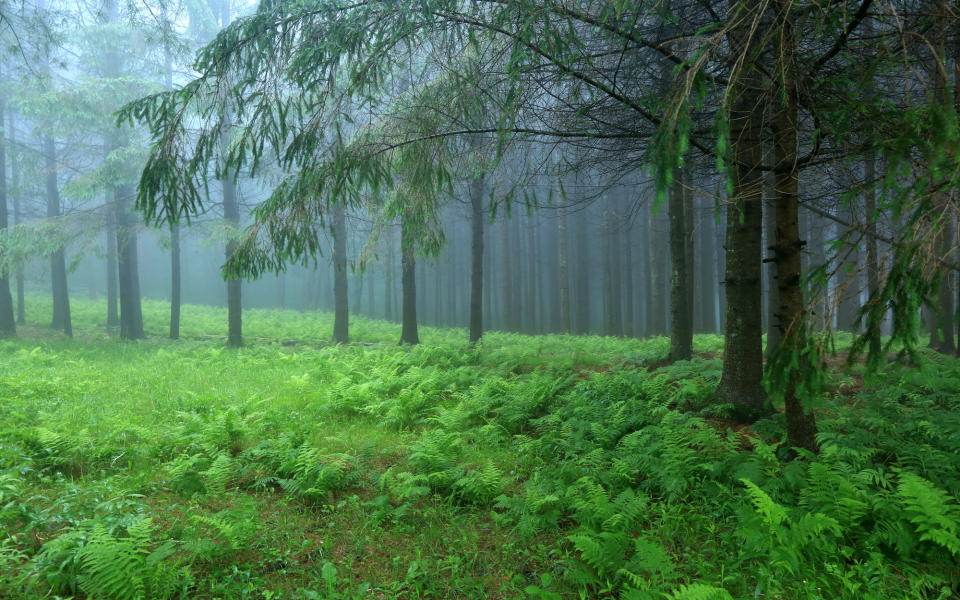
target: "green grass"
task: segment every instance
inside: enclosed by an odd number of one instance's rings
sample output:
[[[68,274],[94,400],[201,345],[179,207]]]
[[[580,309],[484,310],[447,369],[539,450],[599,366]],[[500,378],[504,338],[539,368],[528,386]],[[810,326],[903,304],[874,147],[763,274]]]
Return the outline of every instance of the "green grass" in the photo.
[[[465,331],[423,328],[420,347],[397,347],[398,325],[352,318],[350,346],[330,346],[331,315],[258,309],[244,314],[248,346],[235,351],[223,348],[224,310],[188,305],[179,342],[165,340],[166,303],[144,303],[148,341],[125,344],[104,332],[102,303],[74,301],[76,340],[66,340],[40,326],[23,328],[18,339],[0,343],[0,598],[582,598],[951,598],[960,578],[960,363],[932,355],[925,370],[894,368],[862,387],[852,375],[838,373],[819,410],[823,449],[817,460],[786,462],[777,446],[784,434],[780,415],[746,429],[730,427],[710,395],[720,376],[721,337],[697,337],[698,359],[659,368],[668,341],[489,333],[478,350],[467,346]],[[49,313],[41,298],[30,298],[30,316]]]

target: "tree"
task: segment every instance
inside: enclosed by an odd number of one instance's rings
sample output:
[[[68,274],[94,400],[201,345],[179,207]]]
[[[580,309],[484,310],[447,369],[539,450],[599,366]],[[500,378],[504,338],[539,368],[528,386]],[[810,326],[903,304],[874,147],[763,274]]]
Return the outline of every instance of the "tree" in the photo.
[[[13,301],[10,289],[10,267],[4,265],[2,247],[0,247],[0,336],[11,336],[16,334],[16,322],[13,307]],[[0,232],[6,233],[9,226],[7,191],[7,134],[5,130],[0,137]],[[5,106],[4,99],[0,97],[0,125],[5,124]]]
[[[471,208],[471,278],[469,316],[469,340],[472,345],[481,340],[483,332],[483,267],[484,245],[484,225],[485,213],[483,203],[483,199],[485,188],[485,180],[483,176],[477,176],[470,183],[469,189]]]
[[[349,342],[349,322],[347,263],[347,247],[346,208],[341,204],[336,204],[333,208],[333,239],[334,299],[334,310],[335,316],[333,338],[336,343],[345,344]]]
[[[761,275],[762,177],[760,169],[762,155],[764,83],[759,67],[756,63],[758,38],[754,28],[763,13],[763,4],[755,0],[745,0],[731,5],[730,27],[727,36],[734,56],[742,60],[730,86],[729,124],[733,158],[730,175],[732,194],[728,201],[726,243],[726,269],[724,280],[726,294],[724,363],[717,395],[722,402],[733,405],[737,420],[750,422],[766,414],[769,410],[763,387],[762,318],[760,287]]]

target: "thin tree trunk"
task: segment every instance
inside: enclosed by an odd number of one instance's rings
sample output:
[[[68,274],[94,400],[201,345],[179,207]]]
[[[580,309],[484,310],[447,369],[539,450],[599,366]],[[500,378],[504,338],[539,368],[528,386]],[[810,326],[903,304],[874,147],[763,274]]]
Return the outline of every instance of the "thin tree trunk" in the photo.
[[[755,420],[769,411],[762,384],[763,362],[761,315],[761,279],[762,187],[761,172],[756,167],[762,161],[762,137],[763,127],[762,78],[753,61],[755,38],[751,25],[754,12],[761,10],[761,3],[756,0],[731,1],[731,17],[741,23],[730,31],[728,35],[733,55],[745,59],[738,78],[731,86],[730,126],[734,157],[733,176],[733,197],[729,200],[727,218],[725,285],[726,289],[725,334],[725,347],[722,373],[717,395],[721,402],[733,404],[736,419],[747,422]]]
[[[416,265],[413,232],[409,230],[405,214],[401,219],[402,293],[402,327],[400,344],[419,344],[417,317]]]
[[[765,310],[767,317],[767,325],[766,329],[767,337],[765,355],[769,360],[776,352],[781,336],[781,326],[777,312],[779,308],[779,287],[777,281],[777,263],[776,259],[766,262],[767,293]],[[766,242],[769,247],[764,249],[764,256],[768,250],[773,250],[776,242],[777,234],[777,224],[776,207],[778,203],[775,175],[771,172],[766,172],[764,176],[764,195],[763,216]],[[772,144],[764,143],[764,151],[766,156],[765,160],[769,165],[775,158],[770,154],[776,154]]]
[[[477,177],[471,183],[470,189],[471,211],[471,284],[470,299],[469,340],[472,345],[480,340],[483,334],[483,268],[484,246],[484,221],[483,198],[486,180],[482,177]]]
[[[345,207],[340,202],[334,206],[334,249],[333,253],[334,273],[334,324],[333,339],[335,343],[344,344],[349,343],[349,321],[347,261],[346,240],[347,236]]]
[[[623,250],[624,302],[624,335],[634,338],[637,334],[636,321],[636,313],[634,303],[634,287],[633,264],[633,222],[632,215],[627,215],[625,223]],[[621,206],[625,213],[630,209],[626,206]]]
[[[51,254],[51,272],[53,308],[52,328],[62,330],[67,335],[72,337],[72,328],[67,281],[65,251],[62,245]],[[45,179],[47,203],[47,218],[54,219],[60,217],[61,211],[58,184],[56,151],[55,143],[52,137],[44,136],[43,141],[46,172]]]
[[[228,329],[228,346],[239,347],[243,345],[242,328],[242,287],[240,279],[229,279],[227,283]],[[235,182],[228,177],[222,180],[223,209],[225,220],[234,228],[239,227],[239,207],[237,199]],[[226,243],[225,254],[226,261],[230,258],[236,250],[238,243],[234,238]]]
[[[120,326],[118,303],[118,286],[117,279],[118,273],[117,240],[117,221],[116,208],[111,200],[107,204],[106,229],[106,242],[107,250],[106,254],[107,274],[107,328],[115,328]]]
[[[18,325],[26,325],[25,298],[25,286],[23,265],[19,261],[16,267],[17,322]],[[18,225],[22,223],[19,182],[19,170],[15,159],[11,158],[11,175],[12,183],[13,215],[14,225]],[[12,145],[15,143],[15,122],[14,117],[11,113],[10,120],[10,138]]]
[[[179,225],[171,222],[170,229],[171,261],[171,286],[170,309],[169,337],[175,340],[179,338],[180,332],[180,318],[182,298],[181,248],[180,231]],[[165,87],[167,91],[173,90],[173,58],[169,40],[165,36],[164,47]],[[170,34],[171,24],[166,11],[165,3],[163,7],[163,25],[169,30],[165,33]]]
[[[232,279],[227,281],[228,327],[228,346],[239,347],[243,345],[242,326],[242,283],[240,279]],[[223,212],[225,221],[235,230],[239,227],[239,206],[236,189],[236,181],[228,172],[222,181]],[[220,28],[226,28],[231,20],[231,4],[229,0],[222,0],[220,7]],[[227,145],[227,134],[232,124],[231,115],[225,114],[223,118],[224,126],[220,136],[221,148],[225,149]],[[236,250],[238,243],[234,238],[226,243],[225,256],[228,261]]]
[[[511,277],[511,268],[510,259],[512,255],[510,245],[509,219],[505,211],[501,223],[501,266],[502,288],[501,286],[502,300],[501,306],[503,322],[503,330],[512,332],[515,331],[513,315],[511,313],[513,305],[514,283]]]
[[[528,323],[527,328],[528,333],[534,334],[539,333],[537,292],[539,288],[537,266],[539,262],[538,249],[539,242],[537,232],[537,224],[533,216],[528,219],[528,232],[529,250],[526,254],[528,271],[527,292],[525,311]]]
[[[605,199],[604,254],[604,270],[605,288],[604,292],[605,318],[605,334],[619,337],[623,336],[621,298],[622,292],[621,285],[620,242],[619,229],[620,225],[615,203],[609,196]]]
[[[562,205],[559,209],[557,224],[558,256],[559,309],[560,327],[560,333],[571,333],[570,288],[568,261],[568,240],[566,207]]]
[[[396,316],[394,310],[394,267],[395,263],[394,248],[394,237],[392,229],[388,229],[385,236],[387,247],[385,270],[385,288],[384,309],[386,321],[396,321]]]
[[[169,335],[171,339],[179,339],[180,325],[180,319],[182,295],[181,288],[181,250],[180,229],[178,225],[172,224],[170,228],[171,260],[171,290],[170,313]]]
[[[664,236],[662,218],[658,215],[650,214],[650,221],[651,234],[649,238],[648,252],[650,267],[651,299],[651,334],[660,336],[667,333],[666,315],[667,311],[667,298],[666,294],[667,284],[667,271],[668,264],[664,250],[667,241]]]
[[[879,255],[877,235],[877,221],[876,193],[873,183],[875,179],[876,158],[874,150],[870,149],[864,154],[864,175],[867,185],[865,204],[867,231],[866,247],[867,261],[867,277],[869,298],[868,302],[876,302],[880,287],[880,276]],[[881,351],[881,322],[869,324],[867,332],[870,356],[879,356]]]
[[[654,296],[653,292],[654,288],[652,268],[654,263],[650,259],[651,233],[651,217],[649,205],[644,205],[640,211],[640,235],[641,243],[640,247],[643,251],[640,262],[640,272],[639,277],[641,286],[640,305],[640,318],[642,322],[639,332],[641,337],[647,337],[655,333],[653,313]]]
[[[0,265],[0,336],[12,336],[16,334],[16,324],[9,280],[10,268]],[[7,194],[6,165],[6,150],[7,146],[6,135],[2,134],[0,138],[0,231],[5,233],[9,225]],[[0,100],[0,126],[5,122],[5,104]],[[2,259],[2,253],[0,253],[0,259]]]
[[[671,278],[670,308],[671,326],[669,358],[673,361],[692,359],[692,307],[689,302],[692,279],[691,267],[688,263],[689,256],[688,245],[690,239],[686,208],[687,195],[684,190],[684,179],[681,173],[677,172],[669,193],[669,227]]]
[[[591,330],[591,296],[589,254],[589,221],[587,211],[579,211],[575,220],[578,224],[576,228],[577,235],[576,254],[578,258],[575,283],[576,289],[576,296],[577,332],[581,334],[589,334]]]

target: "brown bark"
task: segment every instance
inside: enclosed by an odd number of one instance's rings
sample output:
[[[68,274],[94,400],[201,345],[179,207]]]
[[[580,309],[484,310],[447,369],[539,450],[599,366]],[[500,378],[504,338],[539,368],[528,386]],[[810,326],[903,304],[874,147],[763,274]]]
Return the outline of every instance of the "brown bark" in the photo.
[[[746,422],[755,420],[769,411],[762,384],[761,272],[762,188],[761,172],[757,167],[762,161],[763,105],[761,76],[754,62],[757,33],[752,28],[752,17],[762,6],[757,0],[731,1],[731,20],[740,23],[727,34],[733,54],[744,59],[741,70],[730,86],[731,104],[729,118],[734,157],[732,174],[734,192],[727,205],[725,288],[726,292],[725,327],[725,347],[722,373],[717,395],[720,401],[734,405],[734,418]]]
[[[813,452],[817,450],[815,417],[812,408],[805,403],[799,390],[808,388],[801,385],[800,380],[810,369],[805,351],[807,340],[807,327],[802,286],[801,257],[802,243],[799,232],[797,152],[797,100],[794,75],[796,50],[789,0],[782,0],[782,67],[781,71],[783,104],[778,111],[774,121],[775,158],[778,169],[776,177],[776,235],[774,257],[776,262],[779,303],[778,317],[781,340],[775,366],[790,370],[782,375],[785,379],[784,400],[788,443],[791,448],[800,448]]]

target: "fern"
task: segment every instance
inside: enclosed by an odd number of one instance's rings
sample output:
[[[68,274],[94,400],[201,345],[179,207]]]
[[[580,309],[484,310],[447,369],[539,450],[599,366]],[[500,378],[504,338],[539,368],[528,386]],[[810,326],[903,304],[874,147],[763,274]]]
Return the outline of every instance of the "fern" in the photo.
[[[909,519],[914,525],[922,541],[930,541],[946,549],[956,557],[960,554],[960,508],[945,493],[923,478],[908,472],[900,472],[896,493]]]
[[[732,596],[725,589],[703,584],[696,583],[682,586],[669,595],[670,600],[733,600]]]

